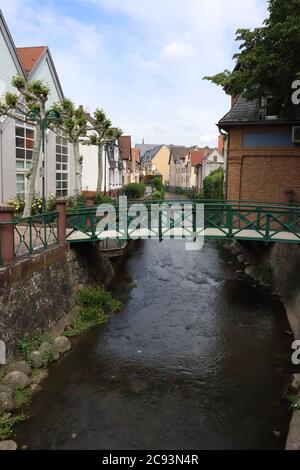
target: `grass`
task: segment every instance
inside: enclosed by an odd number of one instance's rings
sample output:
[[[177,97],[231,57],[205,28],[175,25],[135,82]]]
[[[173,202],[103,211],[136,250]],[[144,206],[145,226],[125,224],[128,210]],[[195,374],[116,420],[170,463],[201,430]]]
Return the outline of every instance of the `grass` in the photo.
[[[6,413],[0,416],[0,440],[4,440],[8,439],[11,435],[13,431],[13,426],[18,423],[25,421],[29,416],[28,414],[22,413],[15,415],[10,414],[12,413]]]
[[[51,345],[53,342],[53,336],[48,333],[42,333],[41,329],[36,329],[33,335],[26,334],[18,343],[18,348],[21,355],[24,360],[30,365],[32,365],[32,362],[30,358],[30,353],[36,350],[40,347],[43,342],[49,342]]]
[[[108,314],[119,311],[123,306],[121,302],[113,298],[111,293],[105,289],[100,287],[96,288],[86,287],[77,292],[76,299],[76,304],[78,308],[71,323],[71,327],[70,330],[65,332],[65,336],[70,337],[78,336],[83,333],[88,331],[93,328],[107,323],[109,317]]]
[[[271,265],[269,264],[263,264],[258,267],[258,271],[259,277],[263,283],[268,284],[272,284],[273,278],[273,269]]]
[[[24,406],[28,406],[30,402],[31,398],[31,393],[29,388],[23,389],[18,388],[14,391],[13,398],[18,408],[20,408]]]
[[[291,395],[288,397],[289,405],[290,409],[293,410],[300,410],[300,397],[297,395]]]

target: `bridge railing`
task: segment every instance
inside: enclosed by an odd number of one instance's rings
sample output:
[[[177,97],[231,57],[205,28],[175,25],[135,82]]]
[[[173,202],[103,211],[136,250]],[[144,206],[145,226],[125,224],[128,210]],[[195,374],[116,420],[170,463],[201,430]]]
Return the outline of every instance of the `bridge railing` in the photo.
[[[225,238],[229,239],[240,238],[251,240],[262,240],[266,242],[278,241],[281,237],[282,241],[291,242],[300,242],[300,208],[296,206],[287,206],[283,204],[271,204],[239,202],[234,203],[215,201],[210,201],[204,205],[204,214],[203,227],[206,238]],[[67,214],[67,225],[68,237],[72,236],[72,242],[89,241],[99,241],[99,234],[96,227],[103,217],[97,216],[95,207],[82,209],[75,214]],[[189,212],[193,219],[193,227],[197,225],[195,209],[197,202],[187,200],[171,201],[154,201],[143,203],[147,207],[149,222],[151,218],[151,208],[159,204],[164,208],[171,208],[173,204]],[[115,230],[109,227],[107,237],[117,238],[118,224]],[[134,218],[130,217],[127,212],[127,223],[130,224]],[[116,202],[115,207],[117,215],[120,208]],[[288,232],[290,237],[285,236]],[[199,203],[203,203],[202,199]]]

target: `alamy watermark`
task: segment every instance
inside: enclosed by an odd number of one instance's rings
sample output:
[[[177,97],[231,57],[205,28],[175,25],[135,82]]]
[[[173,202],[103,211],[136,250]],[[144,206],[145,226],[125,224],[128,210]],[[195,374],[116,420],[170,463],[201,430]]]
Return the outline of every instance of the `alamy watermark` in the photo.
[[[300,103],[300,80],[295,80],[292,84],[292,88],[294,91],[292,94],[292,103],[295,105],[299,105]]]
[[[136,203],[128,205],[128,201],[126,196],[120,196],[117,208],[112,204],[101,204],[97,209],[96,216],[99,221],[96,227],[96,235],[100,240],[111,239],[125,240],[150,239],[155,240],[182,239],[186,240],[186,251],[198,251],[202,249],[204,245],[205,226],[204,221],[204,205],[194,203],[187,201],[172,203],[163,202],[160,204],[152,204]]]
[[[292,344],[292,349],[294,352],[292,355],[292,364],[296,366],[300,365],[300,340],[295,340]]]

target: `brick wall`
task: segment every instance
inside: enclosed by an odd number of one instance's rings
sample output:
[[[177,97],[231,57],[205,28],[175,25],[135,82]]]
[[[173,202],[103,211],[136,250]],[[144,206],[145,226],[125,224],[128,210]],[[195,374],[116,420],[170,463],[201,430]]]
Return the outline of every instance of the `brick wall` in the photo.
[[[300,202],[300,147],[277,148],[263,147],[256,148],[244,147],[242,141],[244,131],[251,132],[288,132],[292,135],[291,126],[245,126],[241,128],[234,128],[230,130],[229,156],[228,155],[227,195],[228,199],[235,200],[251,200],[271,202],[287,202],[295,201]]]

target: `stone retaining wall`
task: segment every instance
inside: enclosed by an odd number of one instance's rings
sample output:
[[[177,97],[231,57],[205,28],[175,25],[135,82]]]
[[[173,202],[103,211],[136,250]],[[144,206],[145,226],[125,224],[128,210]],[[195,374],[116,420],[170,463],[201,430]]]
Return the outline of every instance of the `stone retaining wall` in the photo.
[[[50,249],[45,252],[20,260],[9,266],[0,269],[0,339],[6,343],[8,356],[12,357],[16,351],[18,341],[27,333],[31,333],[38,328],[45,330],[52,327],[70,313],[75,303],[75,292],[79,288],[89,284],[93,285],[107,283],[111,281],[120,267],[124,257],[110,258],[110,253],[102,254],[97,244],[78,245],[71,249],[67,244]]]

